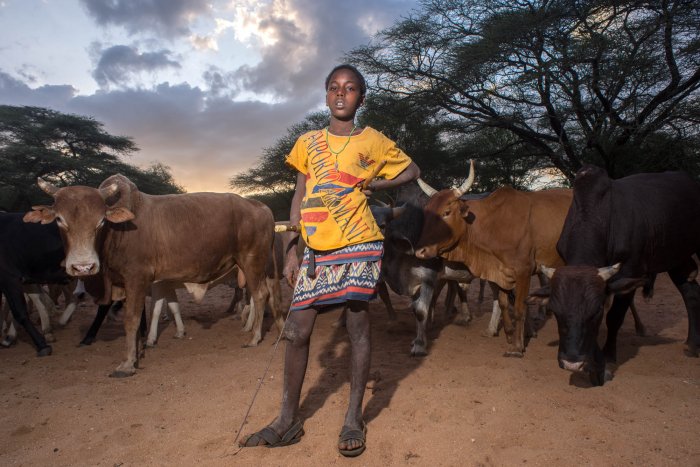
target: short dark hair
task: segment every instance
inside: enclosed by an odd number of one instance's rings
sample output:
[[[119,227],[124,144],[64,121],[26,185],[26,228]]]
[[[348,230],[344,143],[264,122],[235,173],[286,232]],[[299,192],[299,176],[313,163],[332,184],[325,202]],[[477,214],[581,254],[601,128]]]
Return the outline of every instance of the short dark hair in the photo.
[[[366,81],[364,77],[361,73],[355,66],[348,64],[340,64],[333,68],[327,76],[325,80],[325,89],[327,90],[332,76],[335,72],[342,69],[346,69],[354,73],[359,81],[361,95],[365,96],[367,89]]]

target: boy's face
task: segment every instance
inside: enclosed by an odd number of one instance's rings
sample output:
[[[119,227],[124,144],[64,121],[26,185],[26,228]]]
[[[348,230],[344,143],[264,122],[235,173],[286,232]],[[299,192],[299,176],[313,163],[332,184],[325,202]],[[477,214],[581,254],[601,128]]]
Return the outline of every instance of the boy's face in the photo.
[[[330,110],[332,116],[339,120],[350,120],[354,118],[356,112],[363,100],[360,84],[358,78],[355,73],[347,69],[340,69],[333,73],[329,82],[326,97],[326,103]]]

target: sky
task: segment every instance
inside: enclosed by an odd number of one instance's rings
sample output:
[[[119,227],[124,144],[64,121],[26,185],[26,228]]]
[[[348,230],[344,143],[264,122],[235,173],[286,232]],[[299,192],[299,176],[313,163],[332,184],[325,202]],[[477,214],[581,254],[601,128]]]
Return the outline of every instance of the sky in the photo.
[[[228,192],[230,176],[255,166],[265,147],[270,147],[293,124],[302,121],[308,113],[324,108],[323,84],[327,74],[351,49],[368,43],[376,32],[393,24],[418,6],[418,0],[51,0],[0,0],[0,104],[38,106],[97,119],[110,134],[131,137],[140,149],[125,161],[144,168],[158,161],[170,167],[175,180],[189,192],[205,191]]]

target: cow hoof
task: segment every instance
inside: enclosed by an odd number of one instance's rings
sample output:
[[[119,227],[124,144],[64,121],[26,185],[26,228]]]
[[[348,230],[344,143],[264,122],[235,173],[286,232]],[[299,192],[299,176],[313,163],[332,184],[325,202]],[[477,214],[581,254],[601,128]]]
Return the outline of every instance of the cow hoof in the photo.
[[[427,349],[422,345],[413,344],[410,355],[413,357],[423,357],[427,356]]]
[[[464,317],[460,316],[454,320],[454,324],[461,326],[468,326],[471,321],[471,317]]]
[[[182,339],[186,336],[186,332],[184,331],[180,332],[177,332],[173,337],[176,339]]]
[[[259,342],[260,341],[252,341],[246,344],[242,345],[242,348],[248,348],[257,347]]]
[[[50,343],[54,343],[56,342],[56,338],[55,337],[52,333],[48,332],[50,333],[45,333],[44,336],[45,341]]]
[[[494,331],[490,329],[485,329],[487,330],[484,330],[479,334],[483,337],[496,337],[500,334],[499,333],[498,331]]]
[[[78,345],[78,347],[88,346],[93,344],[95,341],[95,339],[93,338],[89,338],[85,337]]]
[[[9,337],[6,337],[0,341],[0,346],[3,347],[8,348],[15,344],[16,341],[13,339]]]
[[[698,358],[700,355],[697,349],[684,349],[684,354],[688,357],[694,358]]]
[[[37,352],[37,356],[40,357],[48,356],[52,354],[52,348],[51,346],[47,346],[40,349]]]
[[[157,343],[158,342],[146,342],[145,345],[145,347],[150,348],[155,348]]]
[[[135,370],[131,371],[116,370],[109,375],[112,378],[124,378],[133,376],[135,374]]]
[[[522,358],[524,357],[524,353],[521,351],[507,351],[504,353],[504,357],[518,358]]]
[[[603,386],[606,380],[605,375],[606,377],[606,371],[591,371],[589,374],[589,378],[592,385],[595,386]]]

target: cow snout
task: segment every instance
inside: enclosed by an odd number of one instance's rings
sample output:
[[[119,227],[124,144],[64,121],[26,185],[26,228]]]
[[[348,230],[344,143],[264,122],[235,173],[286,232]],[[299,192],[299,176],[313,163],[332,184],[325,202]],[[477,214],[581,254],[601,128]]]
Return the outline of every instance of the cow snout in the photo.
[[[75,263],[71,264],[67,271],[68,274],[72,276],[87,276],[96,274],[98,271],[98,265],[93,262],[86,262],[84,263]]]
[[[584,361],[571,361],[560,359],[559,364],[560,368],[571,371],[575,372],[582,371],[585,363]]]

